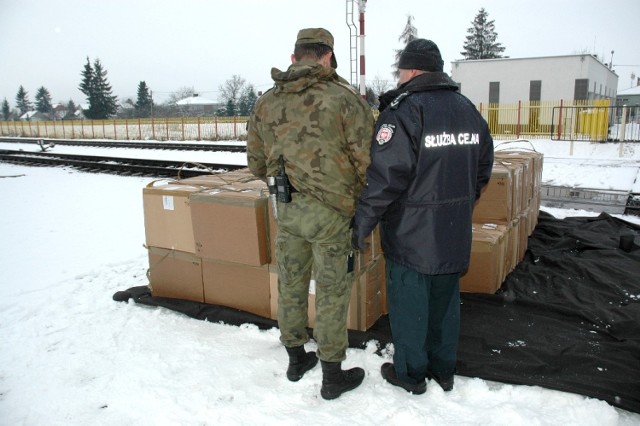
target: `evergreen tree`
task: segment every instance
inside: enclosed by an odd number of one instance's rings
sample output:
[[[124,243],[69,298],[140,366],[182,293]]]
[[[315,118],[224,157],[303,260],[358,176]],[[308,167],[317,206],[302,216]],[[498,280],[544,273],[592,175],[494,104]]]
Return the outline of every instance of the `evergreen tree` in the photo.
[[[64,119],[72,119],[75,117],[75,113],[77,109],[77,107],[73,100],[69,100],[69,101],[66,106],[66,111]]]
[[[4,98],[1,109],[3,118],[5,121],[9,119],[11,111],[10,110],[10,106],[6,98]]]
[[[138,86],[137,95],[137,100],[134,106],[137,117],[142,118],[146,118],[151,116],[153,101],[151,96],[150,91],[145,81],[141,81]]]
[[[233,99],[229,99],[227,102],[225,109],[225,115],[229,117],[236,115],[236,108]]]
[[[32,110],[32,105],[28,97],[28,93],[21,84],[17,93],[16,98],[16,106],[20,112],[20,116],[27,112]]]
[[[107,72],[103,67],[99,59],[95,60],[92,67],[88,56],[87,61],[81,74],[82,80],[79,89],[86,97],[90,107],[85,112],[86,117],[92,119],[105,119],[115,114],[117,110],[117,97],[112,94],[112,89],[107,80]]]
[[[407,18],[407,22],[403,31],[399,37],[398,40],[403,42],[405,46],[410,42],[418,37],[418,33],[417,28],[413,25],[413,21],[414,17],[410,15]],[[397,49],[395,55],[396,60],[393,65],[393,70],[392,74],[396,81],[399,77],[399,70],[398,65],[401,53],[403,52],[403,49]]]
[[[50,113],[53,109],[51,100],[51,96],[48,90],[44,87],[40,87],[37,92],[35,97],[36,103],[36,111],[43,113]]]
[[[480,59],[485,59],[502,58],[501,54],[506,49],[500,43],[496,42],[497,36],[493,19],[488,21],[488,13],[482,7],[472,23],[472,27],[468,28],[467,32],[466,41],[464,42],[462,54],[465,60]]]
[[[238,114],[241,116],[248,116],[250,115],[257,100],[257,95],[253,86],[254,85],[249,85],[244,91],[239,101],[238,106]]]

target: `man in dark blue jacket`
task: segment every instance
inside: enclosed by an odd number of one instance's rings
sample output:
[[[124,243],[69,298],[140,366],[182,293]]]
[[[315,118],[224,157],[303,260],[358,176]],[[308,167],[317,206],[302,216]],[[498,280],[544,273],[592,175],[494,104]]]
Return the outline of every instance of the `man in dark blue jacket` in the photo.
[[[493,163],[493,141],[487,124],[472,103],[458,92],[458,87],[443,71],[443,61],[436,43],[425,39],[416,39],[407,44],[399,59],[399,87],[381,96],[380,114],[371,151],[372,162],[367,171],[367,184],[360,196],[353,224],[352,245],[358,250],[366,247],[365,239],[380,222],[382,246],[386,262],[387,304],[394,348],[393,363],[383,363],[381,371],[385,380],[414,394],[426,392],[426,378],[434,378],[446,392],[453,388],[460,323],[459,277],[469,266],[472,237],[472,215],[474,204],[490,177]]]

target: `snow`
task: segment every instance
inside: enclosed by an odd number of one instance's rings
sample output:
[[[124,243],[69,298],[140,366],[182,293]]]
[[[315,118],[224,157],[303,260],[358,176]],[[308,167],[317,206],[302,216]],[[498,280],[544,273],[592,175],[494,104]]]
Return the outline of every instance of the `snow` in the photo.
[[[366,349],[349,349],[343,368],[359,366],[367,371],[363,385],[331,402],[320,398],[321,371],[319,365],[294,384],[285,377],[287,355],[278,340],[278,329],[262,331],[253,325],[232,326],[196,320],[170,310],[112,301],[114,292],[147,284],[141,189],[153,179],[84,173],[68,168],[30,167],[0,163],[0,236],[0,425],[239,425],[295,425],[299,424],[406,425],[639,425],[640,414],[627,412],[596,399],[532,386],[512,385],[456,375],[454,391],[445,394],[438,386],[430,383],[426,394],[416,397],[386,383],[380,375],[380,365],[389,360],[391,347],[384,348],[382,357],[376,354],[376,342],[370,341]],[[637,175],[640,152],[630,143],[620,152],[618,144],[575,144],[571,156],[568,142],[543,140],[496,146],[527,145],[545,153],[543,181],[629,190],[634,184],[633,169]],[[557,217],[599,214],[595,212],[543,208]],[[183,152],[145,151],[146,157],[175,158]],[[209,154],[190,153],[194,161],[208,161]],[[118,150],[129,158],[134,150]],[[25,150],[38,147],[17,143]],[[55,151],[72,149],[57,145]],[[623,218],[638,223],[636,216]],[[313,341],[306,348],[315,349]]]

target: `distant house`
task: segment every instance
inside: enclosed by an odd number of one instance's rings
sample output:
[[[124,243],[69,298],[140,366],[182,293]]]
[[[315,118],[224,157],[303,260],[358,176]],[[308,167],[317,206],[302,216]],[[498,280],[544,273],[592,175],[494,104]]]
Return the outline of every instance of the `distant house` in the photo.
[[[29,111],[20,116],[20,120],[27,121],[47,121],[51,119],[47,113],[42,113],[37,111]]]
[[[194,116],[213,116],[220,107],[222,105],[215,101],[196,95],[176,101],[176,105],[182,109],[185,115]]]
[[[475,104],[502,103],[516,103],[520,101],[555,101],[559,100],[574,101],[587,101],[603,99],[615,100],[618,83],[618,75],[594,56],[589,54],[525,58],[508,58],[473,60],[461,60],[452,62],[451,78],[460,85],[461,92]]]
[[[617,93],[616,105],[623,106],[625,105],[630,106],[640,106],[640,85],[627,89],[621,91]]]

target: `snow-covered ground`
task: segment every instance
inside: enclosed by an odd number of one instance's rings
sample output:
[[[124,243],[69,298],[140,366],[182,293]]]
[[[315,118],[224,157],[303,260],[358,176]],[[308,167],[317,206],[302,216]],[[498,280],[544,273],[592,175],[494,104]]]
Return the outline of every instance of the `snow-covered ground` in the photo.
[[[597,399],[530,386],[516,386],[457,375],[454,391],[445,394],[437,385],[430,385],[426,394],[416,397],[384,382],[378,369],[390,356],[385,349],[383,358],[375,354],[377,342],[370,342],[366,349],[350,349],[344,367],[362,366],[367,373],[363,385],[333,401],[325,401],[319,395],[321,372],[318,366],[297,383],[287,381],[285,374],[287,358],[276,329],[261,331],[255,325],[232,326],[201,321],[164,309],[112,301],[114,292],[147,283],[141,189],[152,179],[85,173],[66,168],[29,167],[0,163],[0,348],[0,425],[329,425],[425,425],[640,425],[640,414],[623,411]],[[635,145],[573,143],[556,141],[533,141],[535,148],[545,154],[543,181],[593,188],[632,190],[640,158]],[[180,152],[143,152],[146,158],[179,158],[188,161],[220,161],[216,154]],[[594,212],[544,208],[557,217],[598,214]],[[637,217],[623,216],[627,220],[640,223]],[[122,156],[132,156],[133,150],[123,150]],[[244,154],[229,154],[242,161]],[[31,145],[15,144],[26,150]]]

